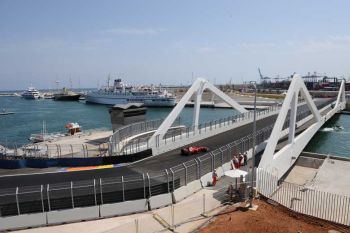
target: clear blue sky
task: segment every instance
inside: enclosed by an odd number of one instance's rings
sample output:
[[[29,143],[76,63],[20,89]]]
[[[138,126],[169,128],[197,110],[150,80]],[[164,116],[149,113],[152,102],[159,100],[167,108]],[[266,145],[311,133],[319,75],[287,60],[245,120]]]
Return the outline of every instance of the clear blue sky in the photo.
[[[190,84],[193,71],[195,77],[203,77],[217,83],[227,83],[231,78],[235,82],[258,79],[257,67],[261,68],[263,74],[271,76],[285,76],[295,72],[303,74],[315,71],[332,75],[350,77],[350,1],[345,0],[341,1],[312,0],[274,1],[181,1],[159,0],[130,1],[44,0],[0,0],[0,90],[27,88],[31,83],[38,88],[55,87],[54,81],[59,80],[62,85],[67,85],[70,76],[73,81],[73,86],[88,87],[96,87],[104,83],[109,72],[112,76],[118,75],[130,83]]]

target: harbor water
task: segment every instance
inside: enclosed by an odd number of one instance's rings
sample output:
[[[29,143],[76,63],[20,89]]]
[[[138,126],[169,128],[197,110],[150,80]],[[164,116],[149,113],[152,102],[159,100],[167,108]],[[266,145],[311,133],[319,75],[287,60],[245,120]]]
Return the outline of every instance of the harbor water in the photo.
[[[111,125],[108,110],[108,106],[91,104],[87,104],[83,101],[75,102],[64,102],[47,99],[39,100],[27,100],[17,97],[0,97],[0,110],[4,109],[10,112],[15,112],[15,114],[0,116],[0,145],[12,145],[15,143],[19,145],[28,143],[29,136],[34,133],[40,133],[44,121],[46,125],[47,132],[65,132],[65,124],[69,122],[78,122],[82,127],[83,131],[111,130]],[[322,129],[316,134],[305,149],[305,151],[336,155],[341,156],[350,157],[350,115],[336,115],[333,119],[326,123]],[[209,108],[202,108],[200,115],[200,122],[206,122],[234,115],[239,112],[231,109]],[[156,119],[163,119],[168,115],[172,108],[148,108],[146,116],[147,120]],[[189,126],[192,122],[193,112],[193,108],[185,108],[180,116],[182,124]],[[340,125],[340,129],[334,127]]]
[[[316,134],[309,143],[305,149],[305,151],[314,152],[333,155],[346,157],[350,157],[350,115],[339,114],[334,117],[323,126]]]
[[[41,132],[44,121],[48,133],[55,132],[64,132],[67,130],[63,127],[70,122],[77,122],[81,126],[83,131],[106,130],[112,130],[110,119],[108,111],[108,106],[93,104],[87,104],[83,101],[55,101],[50,99],[30,100],[23,99],[19,97],[0,97],[0,110],[4,109],[7,111],[13,112],[16,114],[0,116],[0,145],[11,144],[15,143],[18,145],[28,143],[28,139],[31,134]],[[225,109],[203,108],[200,114],[200,122],[206,122],[237,114],[238,112],[232,109]],[[146,120],[159,119],[164,119],[173,108],[148,108]],[[185,108],[180,117],[181,123],[188,126],[191,125],[192,119],[193,108]]]

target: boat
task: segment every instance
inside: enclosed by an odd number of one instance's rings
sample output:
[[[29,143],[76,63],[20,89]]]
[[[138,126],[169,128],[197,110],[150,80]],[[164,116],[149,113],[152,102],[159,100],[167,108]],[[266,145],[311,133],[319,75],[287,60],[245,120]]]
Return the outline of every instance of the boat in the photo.
[[[68,135],[73,135],[77,133],[80,133],[81,131],[81,126],[77,123],[69,123],[65,126],[68,130]]]
[[[150,87],[137,87],[129,86],[124,84],[121,79],[114,79],[114,85],[110,87],[109,84],[109,80],[107,83],[107,87],[102,88],[96,91],[88,92],[86,96],[86,103],[92,103],[109,105],[122,104],[137,103],[141,103],[148,107],[172,107],[176,105],[176,99],[172,95],[165,90],[162,90],[159,86],[158,88]]]
[[[48,133],[46,127],[45,121],[44,120],[42,130],[40,133],[36,134],[31,134],[31,137],[30,135],[29,140],[33,143],[37,143],[41,142],[50,141],[68,136],[70,136],[81,132],[81,126],[77,123],[69,123],[65,125],[65,129],[66,127],[68,129],[67,133]]]
[[[7,115],[14,114],[14,112],[7,112],[4,108],[0,113],[0,115]]]
[[[65,101],[79,101],[79,99],[81,95],[81,94],[76,93],[72,91],[70,91],[66,88],[64,88],[63,87],[62,92],[61,92],[54,94],[54,100]]]
[[[21,96],[25,99],[37,99],[41,98],[40,92],[38,91],[33,87],[29,87]]]

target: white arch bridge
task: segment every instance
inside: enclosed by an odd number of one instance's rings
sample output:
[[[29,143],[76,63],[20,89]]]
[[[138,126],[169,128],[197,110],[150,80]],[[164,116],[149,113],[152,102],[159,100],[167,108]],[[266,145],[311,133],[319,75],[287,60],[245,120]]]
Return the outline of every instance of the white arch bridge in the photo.
[[[188,145],[204,145],[214,149],[240,138],[252,134],[253,111],[248,111],[236,101],[205,80],[198,78],[164,121],[155,121],[138,123],[121,129],[110,138],[110,145],[109,154],[114,155],[147,153],[151,156],[170,156],[179,154],[179,148]],[[260,135],[262,129],[273,128],[271,134],[256,146],[257,152],[264,151],[259,166],[269,172],[281,178],[294,163],[307,144],[324,123],[346,107],[345,84],[343,80],[336,98],[313,100],[308,91],[300,75],[294,75],[287,94],[281,107],[277,105],[270,106],[267,110],[257,112],[256,121]],[[204,90],[210,91],[240,113],[226,118],[199,124],[200,106]],[[181,126],[177,120],[186,104],[194,96],[193,124],[189,127]],[[286,145],[277,152],[276,149],[280,139],[288,137]],[[298,135],[296,135],[296,128],[300,129]]]

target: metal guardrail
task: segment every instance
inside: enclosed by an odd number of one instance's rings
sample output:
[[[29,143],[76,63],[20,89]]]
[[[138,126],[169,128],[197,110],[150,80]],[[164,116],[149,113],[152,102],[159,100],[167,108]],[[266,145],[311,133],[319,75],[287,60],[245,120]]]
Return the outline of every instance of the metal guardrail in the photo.
[[[245,152],[252,148],[253,139],[253,135],[251,134],[192,160],[165,170],[128,176],[104,178],[74,182],[49,184],[45,185],[25,187],[20,187],[0,190],[0,216],[7,216],[31,213],[44,212],[54,210],[68,209],[77,207],[90,206],[133,200],[148,198],[159,194],[168,193],[195,180],[211,172],[216,168],[230,161],[234,155]],[[273,124],[259,130],[255,135],[256,139],[256,146],[268,139],[273,128]],[[298,114],[299,119],[312,113],[302,107],[300,108],[305,109]],[[285,121],[284,129],[289,127],[289,121]],[[328,102],[318,106],[321,108],[327,105]]]

